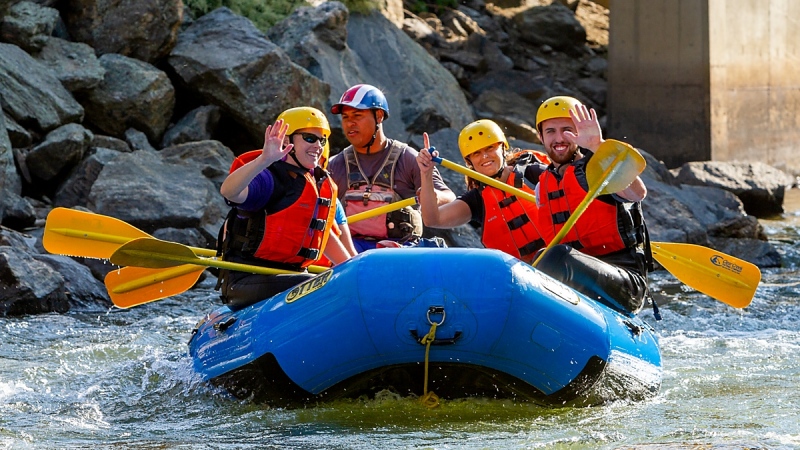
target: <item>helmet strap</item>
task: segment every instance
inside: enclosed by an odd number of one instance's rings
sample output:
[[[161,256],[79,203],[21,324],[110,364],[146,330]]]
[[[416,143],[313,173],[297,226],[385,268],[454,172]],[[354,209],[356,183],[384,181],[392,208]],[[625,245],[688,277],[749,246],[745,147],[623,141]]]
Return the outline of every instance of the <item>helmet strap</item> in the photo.
[[[366,146],[366,154],[369,155],[371,150],[371,146],[374,144],[378,132],[378,128],[379,124],[377,118],[376,110],[375,109],[371,109],[375,122],[375,130],[371,138],[371,139]]]
[[[296,156],[296,153],[294,149],[292,150],[291,150],[289,154],[291,157],[299,167],[311,170],[311,169],[306,167],[302,165]]]
[[[296,151],[294,147],[289,153],[289,156],[293,159],[297,166],[308,170],[312,170],[313,168],[314,167],[310,168],[306,167],[302,164],[301,164],[296,155]],[[290,141],[293,141],[293,138],[294,134],[290,134]]]

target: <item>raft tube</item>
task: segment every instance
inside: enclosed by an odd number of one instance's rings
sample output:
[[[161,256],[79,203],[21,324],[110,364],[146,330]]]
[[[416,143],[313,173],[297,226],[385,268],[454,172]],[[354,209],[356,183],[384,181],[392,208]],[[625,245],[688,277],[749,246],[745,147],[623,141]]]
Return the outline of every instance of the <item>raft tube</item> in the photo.
[[[641,319],[620,313],[588,298],[521,261],[496,250],[476,249],[403,248],[370,250],[287,291],[237,311],[222,307],[207,315],[196,328],[188,346],[195,370],[202,378],[223,387],[236,396],[276,406],[296,406],[343,397],[355,398],[388,389],[402,395],[421,395],[426,388],[442,398],[484,397],[516,399],[546,405],[589,405],[615,399],[644,399],[657,394],[662,378],[660,347],[653,329]],[[431,330],[436,325],[428,357],[428,383],[425,387],[425,337]]]

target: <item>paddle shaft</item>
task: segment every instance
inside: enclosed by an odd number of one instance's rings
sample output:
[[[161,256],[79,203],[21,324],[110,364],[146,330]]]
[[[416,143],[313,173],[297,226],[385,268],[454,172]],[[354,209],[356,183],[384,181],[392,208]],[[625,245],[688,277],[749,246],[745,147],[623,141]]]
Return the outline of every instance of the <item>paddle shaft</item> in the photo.
[[[133,240],[129,237],[84,231],[73,229],[59,228],[49,229],[50,233],[51,232],[63,235],[64,236],[89,240],[103,242],[118,244],[122,245]],[[200,256],[204,256],[211,257],[216,256],[216,251],[212,249],[208,249],[195,247],[190,247],[194,253]]]
[[[221,260],[210,258],[193,257],[159,252],[155,251],[127,249],[123,245],[115,255],[120,252],[135,258],[140,258],[148,260],[154,260],[165,261],[224,269],[246,272],[256,274],[272,275],[281,274],[296,274],[301,272],[287,270],[270,268]],[[330,268],[322,268],[327,271]],[[148,238],[142,238],[137,241]]]
[[[386,205],[369,210],[358,213],[348,217],[348,223],[352,223],[378,216],[378,215],[395,211],[407,206],[412,206],[417,204],[417,199],[413,197]]]
[[[487,176],[463,166],[452,162],[446,159],[439,157],[433,157],[433,161],[447,168],[455,171],[479,181],[483,183],[494,187],[525,200],[536,203],[536,199],[534,195],[517,188],[509,185],[501,181]]]
[[[156,283],[170,280],[176,278],[192,273],[197,273],[198,276],[206,268],[193,264],[186,264],[171,268],[161,269],[149,277],[143,277],[120,284],[113,289],[114,293],[124,294]]]

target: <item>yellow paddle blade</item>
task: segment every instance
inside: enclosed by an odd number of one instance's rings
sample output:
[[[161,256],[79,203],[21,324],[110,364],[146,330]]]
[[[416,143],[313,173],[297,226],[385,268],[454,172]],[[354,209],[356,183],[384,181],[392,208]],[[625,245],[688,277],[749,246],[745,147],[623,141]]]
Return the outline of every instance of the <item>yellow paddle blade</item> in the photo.
[[[43,238],[43,246],[49,253],[64,255],[104,259],[108,259],[120,245],[133,239],[151,236],[146,233],[118,219],[87,212],[64,208],[55,208],[47,216]]]
[[[709,248],[698,245],[679,243],[651,242],[652,254],[657,261],[680,281],[700,292],[736,308],[743,308],[749,305],[754,295],[761,278],[761,273],[758,267],[748,262]]]
[[[49,253],[64,255],[103,259],[108,259],[123,244],[134,239],[152,236],[137,228],[121,220],[111,217],[88,212],[65,208],[55,208],[49,213],[46,221],[43,239],[43,246]],[[190,247],[199,256],[215,256],[216,250]]]
[[[625,142],[609,139],[602,143],[587,164],[586,172],[588,185],[592,187],[601,187],[597,195],[615,193],[626,189],[646,167],[646,159],[634,148]]]
[[[104,281],[109,294],[114,305],[121,308],[128,308],[158,300],[182,293],[194,286],[206,267],[187,264],[166,269],[155,269],[135,267],[126,267],[109,272],[106,276]]]

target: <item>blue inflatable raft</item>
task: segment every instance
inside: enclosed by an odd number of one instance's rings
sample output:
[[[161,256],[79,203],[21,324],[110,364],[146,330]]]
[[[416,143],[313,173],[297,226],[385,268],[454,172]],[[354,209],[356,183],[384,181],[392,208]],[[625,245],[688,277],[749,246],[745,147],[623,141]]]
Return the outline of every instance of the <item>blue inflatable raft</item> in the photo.
[[[643,399],[657,394],[662,377],[660,352],[654,330],[639,318],[625,315],[584,296],[520,261],[496,250],[468,249],[407,248],[371,250],[292,289],[235,312],[224,306],[207,315],[198,325],[188,346],[195,369],[203,378],[228,389],[234,395],[277,406],[295,406],[342,397],[356,397],[388,389],[402,395],[421,395],[424,389],[426,337],[436,323],[435,338],[429,350],[427,389],[444,398],[478,397],[511,398],[547,405],[587,405],[618,398]]]

